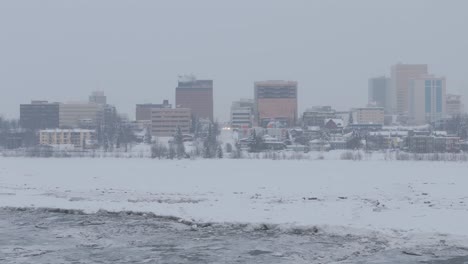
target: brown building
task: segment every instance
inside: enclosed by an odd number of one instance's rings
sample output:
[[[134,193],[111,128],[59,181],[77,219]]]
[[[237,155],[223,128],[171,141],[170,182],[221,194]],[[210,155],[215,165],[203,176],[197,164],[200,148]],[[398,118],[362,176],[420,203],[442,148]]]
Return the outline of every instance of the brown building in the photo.
[[[213,80],[196,80],[196,78],[192,76],[188,76],[179,79],[178,86],[176,89],[176,108],[187,108],[191,109],[191,113],[198,118],[208,119],[212,121],[214,120],[213,109]]]
[[[153,108],[151,111],[151,129],[153,137],[154,136],[166,137],[173,136],[176,132],[179,127],[183,133],[186,134],[190,132],[191,122],[191,113],[190,109],[186,108]]]
[[[260,82],[255,82],[255,94],[256,116],[258,125],[265,127],[267,126],[269,122],[278,122],[285,126],[290,127],[296,125],[298,109],[297,96],[297,91],[298,87],[297,82],[291,81],[264,81]]]
[[[408,100],[409,96],[409,88],[410,80],[428,74],[428,64],[398,64],[391,67],[391,81],[392,99],[391,103],[393,112],[403,115],[407,115],[409,110],[409,104]]]
[[[168,103],[170,102],[168,100],[164,100],[162,104],[137,104],[136,107],[136,121],[144,121],[151,120],[151,113],[152,109],[171,108],[172,108],[172,105]]]

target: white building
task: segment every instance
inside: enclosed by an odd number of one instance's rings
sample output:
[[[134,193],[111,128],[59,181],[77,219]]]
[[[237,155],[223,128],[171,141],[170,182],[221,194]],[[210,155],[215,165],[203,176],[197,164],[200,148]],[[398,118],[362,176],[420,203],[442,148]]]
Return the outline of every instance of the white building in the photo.
[[[352,110],[352,115],[354,124],[384,124],[384,119],[385,115],[383,107],[364,107],[362,108],[356,108]]]
[[[464,113],[464,106],[462,100],[462,95],[448,94],[446,96],[446,114],[449,116],[457,116]]]
[[[86,129],[49,129],[45,130],[39,130],[39,144],[52,146],[57,145],[69,145],[75,148],[79,148],[83,149],[85,148],[89,148],[95,145],[95,140],[94,142],[95,135],[95,131]]]
[[[416,125],[421,125],[436,121],[444,117],[446,112],[446,79],[443,77],[437,77],[433,75],[426,75],[410,80],[409,86],[409,122]]]
[[[248,129],[253,127],[254,117],[254,104],[255,106],[254,100],[250,99],[240,99],[242,100],[233,102],[231,107],[230,124],[232,128],[243,129]]]

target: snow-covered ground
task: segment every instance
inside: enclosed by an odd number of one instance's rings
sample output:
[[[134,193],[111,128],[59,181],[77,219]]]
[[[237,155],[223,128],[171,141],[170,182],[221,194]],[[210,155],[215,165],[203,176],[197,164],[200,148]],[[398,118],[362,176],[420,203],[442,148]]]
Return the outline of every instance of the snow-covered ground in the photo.
[[[0,158],[0,207],[36,207],[80,209],[93,213],[101,209],[112,211],[141,211],[204,222],[268,223],[299,226],[318,226],[334,231],[358,232],[377,231],[398,238],[435,239],[457,241],[463,244],[468,241],[468,163],[409,162],[372,160],[360,161],[323,160],[305,160],[301,161],[287,160],[276,161],[268,160],[182,160],[120,159],[50,159]]]

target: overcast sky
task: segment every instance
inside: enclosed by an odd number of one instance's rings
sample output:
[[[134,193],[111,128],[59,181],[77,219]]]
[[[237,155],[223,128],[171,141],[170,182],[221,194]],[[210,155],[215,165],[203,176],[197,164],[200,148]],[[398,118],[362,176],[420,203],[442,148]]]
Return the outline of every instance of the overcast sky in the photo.
[[[303,0],[238,0],[232,1],[210,0],[167,0],[129,1],[111,0],[40,1],[2,0],[0,6],[0,114],[10,118],[19,117],[19,104],[28,102],[32,99],[46,99],[52,101],[71,101],[86,100],[92,90],[104,90],[108,98],[108,102],[117,106],[119,110],[134,119],[135,103],[157,103],[167,98],[173,103],[178,74],[194,73],[199,79],[213,79],[215,92],[215,116],[221,120],[227,120],[231,102],[239,98],[253,97],[253,81],[273,79],[295,80],[299,82],[299,110],[315,105],[331,105],[342,111],[354,106],[364,106],[367,101],[367,83],[370,76],[389,75],[390,66],[398,62],[411,63],[428,63],[432,73],[447,77],[448,92],[468,94],[468,0],[386,0],[321,1]]]

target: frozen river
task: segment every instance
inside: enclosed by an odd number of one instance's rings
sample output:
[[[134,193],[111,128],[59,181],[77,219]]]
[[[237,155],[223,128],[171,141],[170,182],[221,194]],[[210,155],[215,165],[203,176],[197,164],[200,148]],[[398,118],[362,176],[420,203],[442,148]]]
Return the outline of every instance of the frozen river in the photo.
[[[99,212],[94,214],[85,214],[80,212],[54,209],[22,209],[2,208],[0,212],[0,263],[133,263],[361,263],[468,263],[468,248],[443,245],[443,241],[420,248],[416,246],[412,248],[393,248],[390,242],[384,236],[374,235],[365,236],[331,234],[316,228],[284,229],[271,225],[197,224],[181,221],[175,218],[164,218],[149,214]]]

